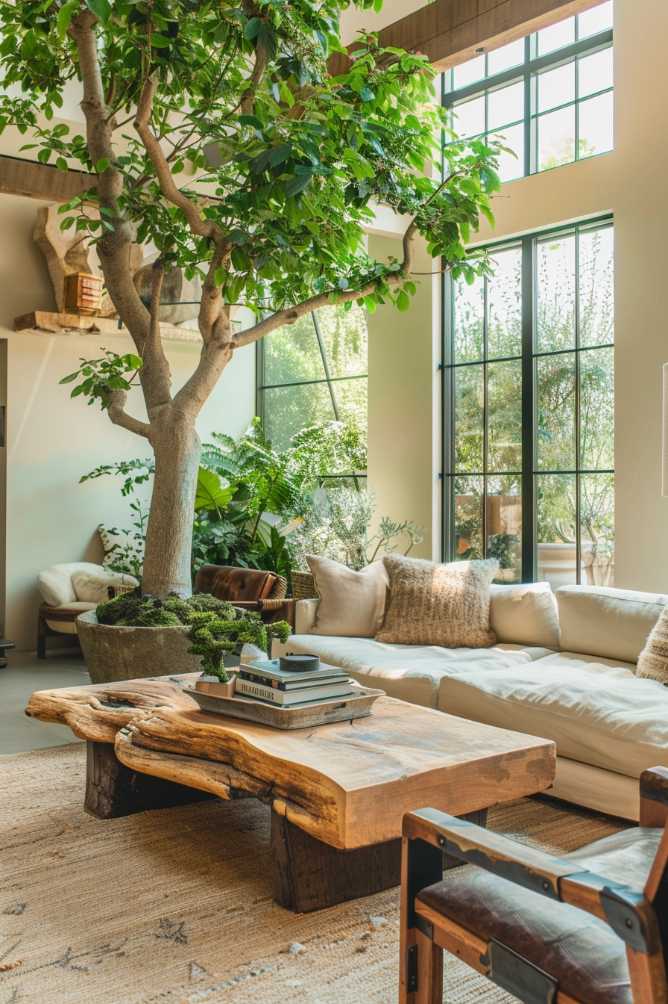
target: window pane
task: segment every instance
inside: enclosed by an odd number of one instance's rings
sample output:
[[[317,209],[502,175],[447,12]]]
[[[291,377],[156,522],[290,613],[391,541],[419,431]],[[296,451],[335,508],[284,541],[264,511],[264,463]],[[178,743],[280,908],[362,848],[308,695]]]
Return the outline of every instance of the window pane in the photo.
[[[576,536],[576,479],[574,475],[540,475],[535,478],[536,512],[537,567],[537,579],[549,581],[554,589],[562,585],[575,583],[577,579]]]
[[[614,465],[614,350],[610,348],[600,348],[580,352],[580,417],[581,439],[581,468],[586,469],[612,469]]]
[[[612,150],[614,130],[613,119],[613,92],[608,92],[597,97],[585,100],[578,105],[579,113],[579,132],[578,155],[580,159]]]
[[[542,241],[537,244],[536,279],[537,313],[536,352],[552,351],[575,347],[575,235],[569,235],[549,241]]]
[[[519,247],[492,253],[494,272],[488,280],[488,354],[490,358],[521,355],[521,337],[522,253]]]
[[[276,449],[286,449],[293,435],[306,426],[333,420],[334,414],[327,384],[311,384],[268,389],[262,392],[264,401],[264,425],[267,436]]]
[[[521,556],[522,520],[521,484],[518,478],[508,476],[488,478],[487,486],[486,511],[487,557],[498,559],[500,566],[495,582],[518,582],[522,580]]]
[[[368,364],[368,332],[365,312],[358,306],[354,304],[350,311],[345,311],[341,306],[330,306],[322,308],[317,312],[317,318],[331,376],[338,377],[366,373]]]
[[[517,471],[522,470],[522,380],[521,359],[504,362],[490,363],[487,368],[488,378],[488,456],[487,469],[494,472]]]
[[[485,59],[484,55],[480,55],[453,68],[453,84],[455,90],[475,82],[483,78],[485,74]]]
[[[582,39],[609,29],[613,28],[613,5],[612,0],[607,0],[609,1],[584,12],[577,17],[578,25],[578,38]]]
[[[538,55],[543,55],[561,48],[572,43],[575,39],[575,17],[570,17],[551,26],[541,30],[537,33]]]
[[[462,279],[455,281],[454,286],[454,358],[456,362],[472,361],[482,359],[483,353],[484,281],[477,277],[473,284],[469,285]]]
[[[274,332],[264,340],[264,384],[277,384],[324,378],[325,374],[312,320],[311,315],[305,315],[293,324]]]
[[[351,422],[358,428],[365,431],[368,427],[368,381],[364,378],[336,381],[331,385],[337,403],[340,419],[345,422]]]
[[[524,128],[522,124],[507,128],[503,128],[500,133],[504,145],[514,152],[503,152],[499,158],[499,176],[502,182],[514,180],[524,175]]]
[[[587,584],[609,586],[614,585],[614,475],[595,474],[597,475],[583,475],[580,480],[580,514],[582,565],[582,582]]]
[[[613,47],[608,48],[580,58],[578,62],[578,96],[582,97],[605,89],[613,86]]]
[[[524,114],[524,81],[519,82],[488,92],[488,120],[487,129],[492,130],[522,119]]]
[[[456,134],[461,137],[472,137],[485,131],[485,98],[483,94],[475,99],[458,104],[453,107],[455,113],[453,127]]]
[[[459,367],[454,372],[455,386],[455,414],[454,421],[455,471],[483,471],[483,459],[484,367],[480,365]]]
[[[538,139],[538,148],[537,159],[539,172],[564,164],[572,162],[575,158],[575,106],[570,106],[546,114],[537,119]]]
[[[483,494],[483,478],[466,478],[458,477],[453,479],[453,505],[455,545],[455,558],[462,560],[474,559],[483,557],[483,522],[482,516]]]
[[[611,343],[614,339],[614,302],[613,227],[607,227],[581,232],[579,236],[579,301],[580,345],[590,345]]]
[[[538,111],[545,111],[575,100],[575,61],[566,64],[544,72],[537,75]]]
[[[488,75],[490,76],[515,66],[523,62],[524,58],[525,46],[524,39],[520,39],[501,47],[489,53],[487,57],[487,67]]]
[[[536,406],[537,418],[536,441],[536,468],[543,470],[574,470],[576,466],[575,433],[575,353],[567,353],[559,355],[540,357],[536,360]]]

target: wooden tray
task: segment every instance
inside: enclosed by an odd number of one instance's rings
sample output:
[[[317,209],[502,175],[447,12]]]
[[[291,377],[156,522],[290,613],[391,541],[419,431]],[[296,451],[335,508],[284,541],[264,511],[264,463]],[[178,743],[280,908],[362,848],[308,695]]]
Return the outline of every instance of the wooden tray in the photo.
[[[354,694],[348,697],[302,704],[297,707],[284,708],[239,695],[228,698],[207,694],[190,687],[185,687],[183,692],[189,694],[199,705],[201,710],[255,722],[283,730],[307,728],[341,721],[357,719],[370,715],[374,701],[386,694],[381,690],[353,686]]]

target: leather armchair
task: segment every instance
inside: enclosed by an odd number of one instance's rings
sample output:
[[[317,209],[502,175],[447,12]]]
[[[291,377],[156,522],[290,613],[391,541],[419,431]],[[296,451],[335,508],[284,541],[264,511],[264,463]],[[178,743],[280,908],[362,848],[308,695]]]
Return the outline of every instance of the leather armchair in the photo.
[[[287,583],[284,577],[273,572],[229,566],[205,565],[198,570],[195,579],[195,592],[211,593],[219,599],[231,601],[236,606],[259,612],[266,623],[283,619],[294,625],[294,601],[286,598]]]
[[[664,953],[668,946],[668,769],[656,767],[643,773],[640,782],[641,806],[640,827],[624,830],[559,858],[430,808],[405,815],[403,833],[400,1003],[406,1004],[441,1004],[443,997],[442,950],[450,952],[520,1000],[532,1004],[666,1004],[668,996]],[[475,866],[450,872],[445,882],[442,877],[444,856]]]

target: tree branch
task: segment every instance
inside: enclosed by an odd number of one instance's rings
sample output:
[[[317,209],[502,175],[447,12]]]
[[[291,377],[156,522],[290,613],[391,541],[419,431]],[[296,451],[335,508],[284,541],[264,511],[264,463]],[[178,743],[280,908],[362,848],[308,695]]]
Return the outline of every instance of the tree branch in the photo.
[[[127,392],[123,390],[117,390],[110,393],[110,402],[107,409],[107,412],[112,423],[145,438],[150,439],[150,425],[133,417],[125,411],[125,407],[127,400]]]
[[[132,229],[119,210],[118,201],[123,192],[123,176],[115,166],[115,153],[113,143],[114,121],[108,114],[100,68],[95,29],[97,18],[89,11],[85,10],[73,17],[69,30],[77,49],[83,86],[83,96],[81,107],[85,117],[88,152],[94,164],[102,160],[108,162],[107,168],[99,173],[97,189],[100,205],[110,211],[109,218],[114,230],[104,234],[97,245],[108,291],[120,317],[134,339],[137,349],[141,352],[148,325],[148,313],[138,294],[127,266],[129,250],[134,236]]]
[[[152,267],[149,329],[144,348],[143,355],[144,364],[139,373],[150,418],[158,410],[171,402],[171,373],[161,337],[159,317],[161,293],[164,277],[164,265],[160,257]]]
[[[280,327],[293,323],[306,314],[335,302],[341,303],[354,302],[374,292],[377,287],[377,280],[373,280],[360,289],[347,291],[332,290],[314,296],[293,307],[286,308],[259,322],[252,327],[233,336],[234,346],[238,348],[255,342]],[[410,273],[413,255],[413,243],[418,233],[415,218],[407,228],[402,238],[403,260],[400,268],[389,272],[383,278],[391,288],[404,282]]]
[[[154,168],[161,191],[164,197],[183,212],[192,233],[203,238],[222,238],[222,234],[214,223],[202,219],[199,209],[194,202],[179,189],[174,180],[167,160],[159,141],[152,131],[150,125],[156,86],[154,77],[148,77],[143,86],[134,123],[136,130]]]

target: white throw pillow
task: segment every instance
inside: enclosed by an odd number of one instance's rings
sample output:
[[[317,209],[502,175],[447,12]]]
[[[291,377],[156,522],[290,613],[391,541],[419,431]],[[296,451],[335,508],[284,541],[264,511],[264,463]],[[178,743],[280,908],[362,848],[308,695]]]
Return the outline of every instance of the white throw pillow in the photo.
[[[138,584],[138,580],[132,576],[119,573],[101,571],[97,573],[92,573],[85,571],[79,571],[72,574],[72,584],[78,601],[98,604],[105,602],[119,593],[135,588]]]
[[[72,575],[76,572],[84,571],[94,574],[99,574],[103,572],[102,566],[91,562],[70,562],[55,564],[38,575],[38,587],[44,603],[50,606],[64,605],[73,602],[77,599],[72,583]]]
[[[360,571],[355,571],[340,563],[324,557],[307,556],[307,562],[315,580],[316,588],[320,598],[315,621],[311,633],[330,636],[373,637],[381,626],[384,614],[388,583],[388,576],[382,561],[374,562]]]
[[[492,584],[491,588],[490,621],[498,642],[542,647],[558,651],[560,644],[558,612],[556,598],[548,581],[539,583],[506,585]]]

